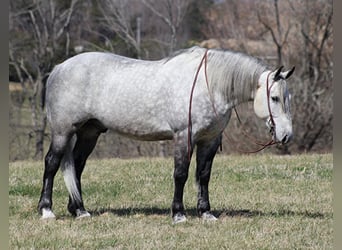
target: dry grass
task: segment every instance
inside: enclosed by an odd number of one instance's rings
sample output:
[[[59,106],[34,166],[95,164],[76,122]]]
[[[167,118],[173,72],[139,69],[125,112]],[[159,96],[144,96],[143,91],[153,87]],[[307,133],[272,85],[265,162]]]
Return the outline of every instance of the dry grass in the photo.
[[[196,186],[194,182],[194,166],[191,167],[191,177],[187,183],[184,198],[188,219],[186,223],[172,226],[170,215],[170,207],[173,191],[172,170],[172,159],[92,160],[88,162],[83,178],[84,199],[86,207],[93,215],[90,219],[76,220],[67,213],[66,206],[68,197],[60,172],[55,180],[54,197],[54,211],[58,218],[54,221],[40,221],[36,209],[40,191],[43,166],[41,162],[20,162],[10,163],[9,176],[9,220],[10,248],[39,249],[228,249],[329,249],[333,248],[332,171],[332,154],[322,155],[280,156],[268,155],[234,156],[218,156],[214,163],[210,186],[211,204],[214,212],[220,219],[214,223],[205,223],[196,217],[195,209],[196,201]]]

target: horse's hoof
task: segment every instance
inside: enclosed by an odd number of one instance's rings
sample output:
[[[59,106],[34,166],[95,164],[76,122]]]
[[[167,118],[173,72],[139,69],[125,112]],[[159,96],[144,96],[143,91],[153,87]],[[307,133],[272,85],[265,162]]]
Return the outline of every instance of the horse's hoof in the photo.
[[[174,215],[173,218],[173,224],[176,224],[186,222],[186,220],[187,220],[185,215],[182,213],[178,213]]]
[[[56,217],[52,211],[51,210],[51,209],[46,208],[42,208],[42,215],[40,219],[42,220],[51,219],[56,219]]]
[[[209,212],[207,211],[208,212],[204,212],[201,216],[201,218],[205,221],[217,221],[218,219],[213,215]]]
[[[80,219],[84,218],[91,217],[90,213],[89,213],[85,210],[76,209],[76,219]]]

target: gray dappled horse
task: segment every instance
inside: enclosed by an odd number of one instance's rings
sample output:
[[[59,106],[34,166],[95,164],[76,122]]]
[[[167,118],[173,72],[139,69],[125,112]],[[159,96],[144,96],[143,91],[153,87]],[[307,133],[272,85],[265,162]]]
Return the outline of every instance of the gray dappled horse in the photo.
[[[213,159],[221,142],[222,133],[229,121],[233,107],[241,103],[254,100],[254,108],[256,115],[267,120],[275,141],[286,143],[292,136],[292,124],[289,101],[289,94],[285,80],[293,73],[294,68],[286,72],[281,72],[281,68],[273,72],[255,58],[240,53],[218,50],[208,50],[195,47],[178,52],[173,56],[157,61],[148,61],[132,59],[108,53],[92,52],[77,55],[56,66],[48,78],[46,88],[46,108],[48,121],[51,128],[52,140],[46,157],[42,191],[38,207],[43,219],[55,218],[52,208],[52,192],[54,177],[60,165],[69,194],[68,211],[76,217],[91,216],[84,207],[81,189],[81,175],[88,157],[94,148],[100,134],[110,129],[118,133],[135,139],[152,141],[159,140],[174,140],[174,195],[172,205],[172,218],[175,223],[186,220],[183,202],[183,189],[188,176],[188,170],[193,149],[197,147],[197,155],[196,180],[198,184],[198,200],[197,207],[198,215],[207,220],[217,220],[210,212],[209,194],[208,187]],[[196,71],[199,71],[196,85],[192,92],[192,88]],[[200,63],[205,54],[205,67],[199,67]],[[189,115],[191,115],[191,130],[189,130]],[[192,107],[189,112],[190,94]]]

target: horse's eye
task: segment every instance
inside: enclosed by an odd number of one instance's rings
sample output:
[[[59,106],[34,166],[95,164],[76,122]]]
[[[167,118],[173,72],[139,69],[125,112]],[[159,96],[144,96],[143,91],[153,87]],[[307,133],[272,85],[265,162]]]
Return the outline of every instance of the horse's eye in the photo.
[[[273,96],[272,98],[271,96],[272,101],[277,103],[278,101],[279,103],[279,97],[277,96]]]

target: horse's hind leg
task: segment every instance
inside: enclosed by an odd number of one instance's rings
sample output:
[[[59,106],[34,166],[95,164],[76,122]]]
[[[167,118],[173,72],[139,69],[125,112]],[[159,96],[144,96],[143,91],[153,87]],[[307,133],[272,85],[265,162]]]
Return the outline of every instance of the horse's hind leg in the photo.
[[[197,159],[196,176],[196,180],[198,187],[198,196],[197,211],[199,216],[206,220],[216,220],[216,217],[211,214],[210,210],[209,193],[208,186],[210,179],[212,163],[215,155],[219,146],[221,142],[221,135],[218,138],[210,142],[200,143],[197,144],[196,161]]]
[[[54,178],[58,170],[61,161],[64,155],[66,147],[69,141],[69,137],[65,135],[53,135],[49,150],[45,157],[45,166],[43,178],[43,185],[40,198],[38,205],[38,210],[42,215],[42,219],[55,218],[55,216],[51,210],[52,206],[52,194],[53,184]]]
[[[75,171],[74,180],[75,185],[72,185],[72,183],[66,184],[71,186],[70,189],[77,189],[77,190],[70,192],[69,199],[68,207],[68,211],[75,216],[79,218],[89,216],[91,215],[85,210],[82,197],[81,180],[81,176],[85,166],[87,159],[93,150],[96,144],[99,135],[107,130],[96,122],[89,121],[79,129],[76,134],[76,143],[72,153],[74,162],[74,167]],[[76,192],[80,195],[77,197],[72,194]],[[71,174],[66,172],[66,175]],[[68,176],[65,177],[68,178]]]

